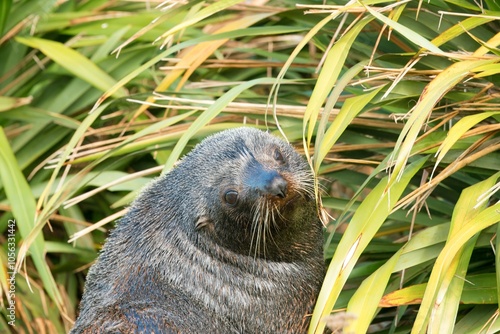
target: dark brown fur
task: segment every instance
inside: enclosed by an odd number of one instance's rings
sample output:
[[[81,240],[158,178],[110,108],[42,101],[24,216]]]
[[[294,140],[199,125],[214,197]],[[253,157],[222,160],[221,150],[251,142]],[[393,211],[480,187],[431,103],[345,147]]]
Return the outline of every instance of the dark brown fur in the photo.
[[[305,333],[323,277],[324,267],[322,255],[322,228],[318,218],[312,185],[313,179],[308,166],[290,145],[264,132],[247,127],[222,132],[205,139],[171,171],[155,181],[142,192],[107,241],[96,263],[89,271],[78,318],[71,333]]]

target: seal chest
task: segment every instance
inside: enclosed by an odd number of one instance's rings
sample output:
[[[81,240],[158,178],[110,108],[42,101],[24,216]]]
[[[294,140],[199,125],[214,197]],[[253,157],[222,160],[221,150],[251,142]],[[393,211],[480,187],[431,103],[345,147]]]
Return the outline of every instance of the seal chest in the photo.
[[[324,273],[322,245],[322,228],[317,213],[313,185],[313,177],[308,165],[287,143],[265,132],[250,128],[239,128],[224,131],[206,138],[181,160],[175,168],[146,187],[131,206],[129,211],[110,235],[97,261],[91,268],[88,275],[78,318],[71,333],[198,333],[305,333]]]

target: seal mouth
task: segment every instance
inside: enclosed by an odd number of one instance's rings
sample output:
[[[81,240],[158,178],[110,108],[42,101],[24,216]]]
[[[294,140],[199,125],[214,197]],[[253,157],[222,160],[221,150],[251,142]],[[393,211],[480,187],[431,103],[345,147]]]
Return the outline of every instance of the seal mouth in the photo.
[[[292,188],[293,189],[288,189],[279,195],[266,193],[260,193],[257,200],[267,202],[269,206],[280,210],[284,208],[301,200],[308,201],[309,197],[296,191]]]
[[[278,198],[278,199],[274,197],[267,199],[274,203],[278,205],[276,206],[280,208],[280,209],[285,208],[299,201],[299,200],[304,197],[297,193],[296,193],[288,195],[284,198]]]

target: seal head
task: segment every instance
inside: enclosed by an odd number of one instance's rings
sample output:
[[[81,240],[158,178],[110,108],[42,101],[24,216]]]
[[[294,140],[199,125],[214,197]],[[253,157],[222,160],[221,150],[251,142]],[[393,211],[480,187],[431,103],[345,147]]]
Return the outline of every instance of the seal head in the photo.
[[[196,218],[195,227],[207,238],[211,238],[218,244],[239,254],[264,258],[275,261],[294,261],[300,255],[299,248],[309,251],[311,246],[318,247],[311,244],[309,235],[312,229],[317,234],[316,221],[311,222],[311,217],[315,217],[316,205],[314,199],[313,178],[308,165],[288,144],[262,131],[244,128],[220,133],[208,138],[183,160],[193,166],[199,166],[197,175],[204,178],[197,184],[205,184],[204,188],[191,195],[198,198],[200,216]],[[217,172],[205,170],[216,166]],[[210,156],[210,164],[202,161]],[[221,147],[216,153],[210,148]]]

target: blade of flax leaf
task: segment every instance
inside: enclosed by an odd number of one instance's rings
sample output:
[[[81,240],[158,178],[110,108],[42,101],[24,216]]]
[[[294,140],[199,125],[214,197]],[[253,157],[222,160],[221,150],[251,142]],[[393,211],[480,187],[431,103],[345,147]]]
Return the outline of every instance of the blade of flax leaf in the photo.
[[[485,273],[487,274],[481,274],[469,275],[459,278],[463,280],[465,284],[461,292],[460,304],[474,304],[491,305],[489,309],[494,309],[498,302],[496,294],[496,274]],[[420,304],[424,295],[428,283],[422,283],[409,286],[405,288],[388,293],[382,298],[379,304],[380,307],[389,307],[407,305],[416,305]],[[458,324],[463,322],[460,320],[455,326],[452,332],[455,333],[458,331],[463,330],[462,325]],[[483,325],[488,322],[485,321],[481,324]],[[466,314],[467,317],[472,311]],[[455,319],[455,315],[453,315],[452,319]]]
[[[209,57],[218,49],[230,39],[228,38],[224,38],[218,40],[205,42],[194,45],[191,49],[185,49],[186,52],[182,53],[176,57],[180,59],[176,64],[162,80],[155,89],[156,92],[166,91],[183,73],[183,76],[177,85],[174,91],[178,92],[184,85],[194,71]],[[214,35],[225,33],[249,27],[257,22],[274,14],[274,12],[261,14],[250,15],[227,22],[221,28],[216,30],[213,34]],[[136,117],[148,108],[148,104],[142,104],[133,116]],[[150,96],[145,102],[154,102],[155,100],[154,96]]]
[[[179,91],[198,67],[219,48],[229,40],[229,38],[219,40],[204,42],[195,46],[183,55],[179,62],[180,66],[176,66],[176,68],[188,68],[185,70],[174,70],[167,75],[157,91],[160,91],[167,88],[184,72],[185,72],[175,89],[175,91]],[[227,22],[220,28],[216,30],[213,34],[220,34],[246,28],[276,13],[274,12],[268,12],[270,13],[265,13],[250,15]],[[272,35],[272,27],[269,28],[266,34]]]
[[[431,176],[431,178],[440,162],[458,140],[469,130],[480,122],[489,117],[500,114],[500,112],[492,111],[494,112],[484,112],[479,114],[467,116],[459,120],[449,131],[446,137],[441,144],[436,153],[436,161]]]
[[[60,180],[61,184],[54,193],[48,202],[44,207],[38,219],[39,223],[25,239],[25,243],[29,244],[38,234],[47,221],[49,216],[77,191],[91,180],[85,177],[89,171],[101,162],[112,155],[123,147],[141,137],[155,132],[161,129],[165,128],[183,120],[192,115],[195,111],[192,111],[163,120],[144,129],[131,136],[113,148],[105,152],[74,175],[66,182],[62,186],[63,179]],[[76,135],[82,133],[92,124],[93,119],[101,112],[96,111],[85,119],[80,128],[76,131],[74,136],[68,145],[72,144],[74,138],[76,143],[80,137]],[[79,236],[83,235],[100,227],[100,224],[94,224],[79,232]],[[66,156],[67,149],[65,154],[61,155],[58,165],[65,161],[69,158],[69,152]],[[52,183],[49,183],[44,191],[44,194],[50,191]],[[55,170],[52,177],[56,177],[58,173]],[[87,119],[91,120],[87,123]],[[73,237],[70,241],[73,241]]]
[[[21,37],[16,37],[17,41],[33,48],[38,49],[55,62],[79,78],[87,82],[98,89],[106,91],[111,87],[116,84],[116,80],[110,76],[96,65],[96,64],[80,53],[61,43],[57,42],[33,37],[29,38]],[[123,97],[127,95],[127,91],[122,87],[115,92],[114,92],[113,96],[118,97]]]
[[[475,307],[458,322],[454,334],[468,334],[472,333],[489,334],[497,334],[500,330],[500,320],[499,313],[498,309],[493,308],[486,305],[479,305]]]
[[[41,119],[38,116],[27,121],[32,124],[30,130],[13,139],[13,148],[16,152],[21,167],[25,168],[39,157],[45,152],[44,148],[48,149],[57,143],[65,136],[69,136],[72,131],[65,131],[60,127],[53,133],[47,132],[47,128],[54,122],[49,119]],[[46,92],[43,102],[37,105],[37,113],[71,114],[72,109],[75,103],[83,102],[87,109],[88,104],[93,102],[98,95],[98,91],[94,90],[91,84],[87,83],[76,77],[69,77],[69,82],[65,85],[56,90],[52,90],[47,94]],[[125,31],[126,30],[122,29],[110,36],[108,41],[99,46],[95,53],[89,60],[96,61],[103,57],[98,55],[105,55]],[[106,68],[107,71],[113,71],[118,67],[122,70],[136,66],[136,63],[132,61],[127,61],[127,57],[123,57],[115,61],[113,65]],[[26,114],[26,108],[22,110],[17,110],[16,114]],[[22,148],[18,153],[17,148]],[[70,129],[74,126],[68,126]],[[27,148],[29,142],[29,151]],[[38,151],[35,146],[39,147]]]
[[[155,123],[142,129],[134,134],[127,137],[116,145],[109,149],[89,154],[79,158],[71,159],[72,163],[92,162],[80,171],[83,172],[92,168],[101,162],[108,158],[135,152],[171,140],[173,136],[168,134],[164,136],[153,137],[146,140],[139,140],[142,138],[179,123],[189,117],[194,115],[196,111],[191,111],[171,117]]]
[[[9,12],[12,4],[12,0],[5,0],[1,2],[0,3],[0,35],[4,36],[3,31],[4,29],[7,21]]]
[[[500,56],[500,52],[497,48],[500,43],[500,33],[498,33],[490,39],[488,41],[484,42],[473,35],[469,33],[469,36],[479,43],[481,47],[477,49],[474,53],[475,56],[479,55],[483,55],[489,52],[497,56]]]
[[[420,303],[425,292],[427,283],[413,285],[387,294],[382,298],[379,304],[382,307],[388,307],[405,305],[416,304]]]
[[[11,149],[2,127],[0,127],[0,173],[1,179],[16,221],[16,227],[19,231],[22,239],[26,238],[35,226],[35,199],[31,191],[30,187],[17,164],[15,156]],[[42,235],[38,235],[31,244],[23,243],[19,251],[19,255],[23,248],[30,251],[30,255],[37,269],[39,276],[43,283],[50,297],[56,304],[61,313],[65,313],[62,297],[57,287],[49,267],[45,260],[45,243]],[[25,257],[18,256],[16,267],[16,272],[18,272]]]
[[[361,20],[339,39],[328,52],[324,64],[318,77],[305,111],[303,122],[304,130],[307,140],[306,142],[307,146],[306,152],[309,150],[316,125],[319,114],[325,100],[328,95],[337,81],[353,43],[363,28],[374,18],[366,17]],[[315,170],[318,171],[319,164],[315,163]]]
[[[0,96],[0,112],[13,109],[24,105],[30,104],[32,100],[32,97],[28,97],[16,98],[12,97]]]
[[[212,35],[207,35],[197,38],[191,39],[175,45],[155,56],[143,64],[131,71],[121,79],[112,87],[108,90],[97,100],[92,109],[92,111],[99,107],[103,102],[111,96],[119,89],[144,72],[159,62],[173,54],[186,48],[204,42],[229,38],[236,38],[250,35],[248,29],[238,29],[238,30]],[[262,34],[262,30],[259,28],[252,32],[256,35]],[[291,30],[286,30],[281,33],[290,31]],[[266,30],[270,30],[266,28]]]
[[[193,115],[195,111],[191,111],[186,113],[171,117],[151,125],[143,129],[124,140],[118,145],[109,150],[95,156],[96,159],[89,164],[75,175],[72,179],[67,182],[67,184],[73,183],[75,184],[72,189],[65,194],[66,198],[61,200],[65,201],[88,182],[92,181],[92,178],[86,178],[85,182],[78,182],[79,180],[83,180],[85,175],[101,162],[112,156],[119,153],[123,154],[120,150],[129,144],[144,136],[151,134],[175,124]],[[113,215],[113,219],[106,218],[101,221],[86,228],[71,236],[68,242],[72,242],[94,230],[98,229],[106,223],[113,221],[125,214],[128,209],[126,209],[121,211],[119,215]],[[98,177],[99,173],[95,173],[94,177]],[[130,196],[136,193],[130,192]],[[70,188],[67,185],[66,188]]]
[[[355,315],[356,319],[344,329],[346,333],[366,333],[371,322],[379,307],[386,307],[406,305],[401,299],[408,300],[408,292],[401,290],[386,295],[382,297],[383,293],[386,293],[390,291],[388,284],[392,274],[426,262],[431,259],[436,258],[449,231],[449,224],[441,224],[424,230],[414,236],[397,252],[385,263],[372,274],[364,280],[351,298],[348,305],[346,313]],[[421,291],[420,300],[425,290],[420,287],[418,291]],[[412,298],[413,304],[419,301]]]
[[[368,6],[364,5],[366,9],[370,12],[370,14],[399,33],[413,43],[434,53],[444,55],[444,52],[438,47],[414,31],[395,21],[379,13]]]
[[[500,221],[500,216],[497,211],[500,210],[500,202],[487,208],[480,207],[475,209],[478,199],[482,194],[494,184],[500,175],[500,171],[489,178],[468,188],[463,191],[454,211],[452,219],[452,224],[458,227],[451,230],[446,244],[436,261],[429,279],[427,287],[412,330],[412,334],[419,333],[426,333],[427,325],[436,326],[432,322],[443,302],[451,280],[453,276],[450,271],[453,273],[458,260],[457,255],[475,234]]]
[[[476,244],[479,234],[477,234],[464,244],[463,248],[458,251],[450,266],[444,275],[443,281],[438,296],[439,303],[438,307],[434,309],[433,313],[430,318],[430,322],[427,330],[430,332],[441,333],[453,333],[459,305],[460,305],[462,292],[464,287],[465,280],[463,279],[466,275],[472,253]]]
[[[386,169],[389,164],[391,156],[387,155],[382,162],[380,162],[370,174],[358,188],[352,197],[346,205],[342,213],[338,219],[338,223],[345,219],[345,217],[358,198],[367,186],[369,182],[379,175],[380,173]]]
[[[408,120],[400,134],[395,146],[394,151],[391,155],[394,165],[391,177],[388,184],[388,188],[395,182],[397,182],[405,164],[409,157],[418,135],[429,116],[432,112],[434,107],[443,96],[447,92],[460,82],[476,68],[483,65],[493,62],[495,60],[468,60],[455,63],[450,66],[437,75],[424,89]]]
[[[391,188],[390,195],[385,190],[388,181],[388,177],[384,177],[363,201],[357,209],[348,226],[339,244],[330,264],[313,313],[309,330],[309,333],[323,333],[325,325],[321,320],[330,313],[340,292],[359,257],[389,214],[409,182],[416,172],[420,169],[427,159],[426,157],[418,160],[407,167],[401,180]]]
[[[292,64],[300,52],[323,27],[332,20],[333,20],[344,12],[339,10],[338,11],[334,11],[324,18],[313,27],[302,39],[294,49],[286,61],[279,73],[278,72],[276,83],[272,87],[270,91],[268,101],[268,105],[271,105],[271,98],[273,102],[273,115],[276,120],[276,112],[275,107],[278,103],[277,100],[281,82]],[[308,146],[304,139],[304,146],[306,157],[310,162],[309,152],[307,148]],[[350,6],[357,4],[356,0],[352,0],[344,6],[345,11]],[[304,129],[303,131],[305,134],[305,129],[306,123],[303,124]],[[280,129],[281,133],[283,131]],[[278,121],[277,123],[279,128]]]
[[[463,247],[457,252],[449,267],[444,274],[437,296],[437,307],[435,306],[431,315],[428,331],[439,333],[452,333],[454,328],[458,309],[465,281],[462,277],[466,276],[471,256],[475,246],[479,233],[465,243]],[[480,210],[485,208],[485,204],[477,209],[477,199],[489,189],[497,180],[491,178],[464,190],[456,204],[452,216],[450,230],[448,239],[460,233],[466,221],[470,219]]]
[[[60,178],[60,182],[52,196],[49,198],[51,191],[59,173],[66,161],[68,157],[76,146],[80,141],[85,132],[92,124],[95,120],[108,105],[109,104],[104,104],[94,113],[86,117],[82,122],[69,141],[65,148],[59,156],[59,160],[45,188],[39,198],[37,205],[37,211],[38,213],[35,227],[24,239],[24,244],[29,245],[38,238],[41,230],[48,220],[51,214],[55,212],[67,198],[65,197],[72,195],[61,185],[64,181],[64,177]],[[22,258],[26,255],[20,251],[19,258]]]
[[[495,249],[497,250],[495,254],[495,265],[496,283],[496,287],[497,287],[496,291],[498,308],[500,311],[500,289],[497,288],[500,287],[500,252],[498,251],[500,248],[500,238],[498,238],[498,235],[500,235],[500,224],[498,224],[496,228],[496,233],[497,237],[495,241]]]
[[[399,259],[403,249],[401,249],[395,254],[368,278],[363,281],[349,301],[346,311],[345,312],[356,317],[344,329],[344,333],[360,334],[367,333],[370,324],[376,312],[379,302],[383,295],[387,287],[387,284],[396,264]]]
[[[8,260],[7,256],[2,256],[0,259],[0,273],[1,277],[0,282],[0,290],[3,296],[4,292],[7,300],[7,303],[10,304],[11,302],[11,296],[12,296],[9,292],[9,290],[10,286],[8,276],[9,278],[9,272],[13,272],[13,269],[9,263]],[[0,321],[0,329],[2,328],[1,323]]]
[[[157,38],[156,41],[163,39],[165,40],[162,45],[162,47],[168,43],[168,38],[174,34],[184,29],[197,23],[206,18],[226,9],[243,1],[244,0],[220,0],[202,9],[193,16],[172,28]]]
[[[316,135],[315,146],[314,144],[315,150],[314,155],[317,156],[318,154],[317,150],[320,146],[329,121],[330,115],[338,100],[340,96],[352,79],[360,73],[368,63],[368,60],[365,60],[358,63],[347,70],[337,81],[332,91],[325,104],[324,111],[321,117],[320,123],[319,123]]]
[[[442,33],[431,41],[431,43],[437,46],[443,45],[445,43],[452,40],[461,35],[477,27],[492,21],[494,18],[474,17],[470,17],[449,28]]]
[[[346,99],[341,108],[338,114],[325,133],[322,140],[319,144],[318,148],[315,147],[315,156],[314,163],[315,171],[317,174],[323,160],[329,152],[340,136],[352,121],[364,108],[369,103],[370,103],[381,90],[384,87],[382,86],[368,93],[355,96]]]
[[[432,226],[417,233],[403,246],[403,252],[394,268],[394,272],[401,271],[421,264],[431,259],[435,259],[439,254],[436,250],[440,251],[443,247],[449,233],[450,223],[442,223],[436,226]]]
[[[491,76],[500,73],[500,67],[497,61],[497,63],[485,65],[478,68],[478,73],[474,75],[474,78],[481,78]]]

